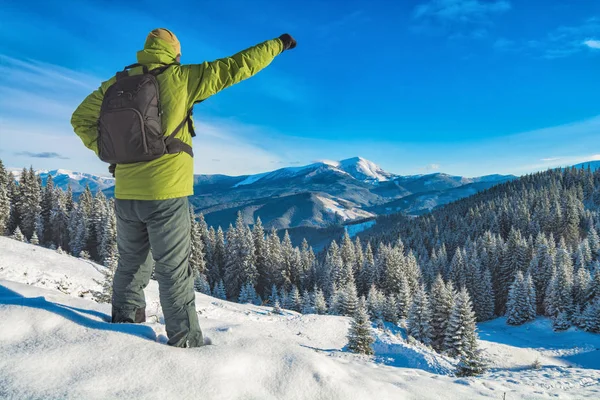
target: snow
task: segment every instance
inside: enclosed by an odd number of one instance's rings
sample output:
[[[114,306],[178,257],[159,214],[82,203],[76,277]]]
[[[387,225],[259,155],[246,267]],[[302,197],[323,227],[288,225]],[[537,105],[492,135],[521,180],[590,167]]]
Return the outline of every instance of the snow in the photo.
[[[349,173],[359,180],[382,182],[384,181],[388,181],[393,175],[385,171],[380,167],[374,163],[361,157],[356,157],[344,160],[339,162],[338,168]]]
[[[344,221],[349,220],[355,220],[355,219],[372,217],[375,215],[369,212],[356,208],[347,208],[342,205],[337,201],[332,198],[329,198],[321,196],[316,196],[318,200],[322,203],[325,208],[331,212],[341,216]]]
[[[288,167],[269,172],[251,175],[233,186],[235,188],[247,185],[251,185],[261,180],[281,179],[296,176],[307,171],[312,171],[324,167],[329,170],[333,170],[338,173],[350,176],[361,181],[373,183],[386,181],[396,176],[385,171],[380,167],[374,163],[361,157],[355,157],[349,159],[338,161],[322,160],[318,162],[303,166],[297,167]]]
[[[345,225],[344,227],[349,236],[352,237],[356,236],[356,235],[365,230],[370,228],[376,224],[376,220],[374,219],[372,220],[371,220],[355,224],[353,224]]]
[[[251,175],[245,179],[233,186],[235,188],[240,187],[238,186],[250,185],[256,182],[266,176],[270,174],[268,173],[263,173],[259,174]]]
[[[140,325],[108,323],[111,305],[92,301],[103,267],[46,249],[0,237],[0,389],[0,398],[13,399],[51,398],[78,399],[172,399],[187,398],[228,399],[502,399],[505,393],[507,399],[600,399],[600,361],[597,353],[600,337],[573,329],[559,333],[551,332],[548,320],[540,319],[519,327],[507,326],[502,318],[479,325],[482,344],[491,358],[492,370],[478,378],[457,378],[451,375],[456,360],[436,354],[431,349],[410,343],[403,328],[387,324],[381,329],[373,327],[375,357],[358,356],[345,351],[348,317],[304,315],[286,311],[284,315],[272,315],[269,307],[234,304],[197,293],[196,301],[201,327],[215,345],[194,349],[178,349],[167,346],[156,281],[151,281],[146,290],[148,322]],[[541,369],[530,368],[536,358],[540,360]]]

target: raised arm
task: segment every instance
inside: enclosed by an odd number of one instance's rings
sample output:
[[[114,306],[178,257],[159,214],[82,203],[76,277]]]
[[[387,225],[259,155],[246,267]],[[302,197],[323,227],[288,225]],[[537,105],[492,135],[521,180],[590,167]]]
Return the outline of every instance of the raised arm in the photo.
[[[183,65],[183,70],[187,69],[188,77],[188,89],[190,106],[194,103],[205,99],[234,84],[253,76],[271,63],[274,58],[285,50],[294,48],[296,44],[295,40],[287,33],[278,38],[266,41],[242,51],[230,57],[219,59],[215,61],[198,64]]]
[[[75,132],[81,139],[85,146],[98,154],[98,144],[97,146],[98,133],[97,126],[103,99],[103,95],[102,88],[101,88],[91,93],[78,107],[72,115],[71,122]]]

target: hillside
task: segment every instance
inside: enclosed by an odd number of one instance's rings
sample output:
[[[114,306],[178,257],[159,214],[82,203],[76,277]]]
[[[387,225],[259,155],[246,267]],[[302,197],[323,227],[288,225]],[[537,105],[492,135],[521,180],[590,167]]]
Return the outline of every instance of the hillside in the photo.
[[[455,360],[439,355],[425,348],[407,343],[405,330],[386,323],[386,331],[373,327],[375,356],[370,358],[350,354],[345,349],[349,318],[333,316],[303,315],[286,310],[283,315],[272,315],[269,307],[235,304],[197,293],[196,303],[202,328],[215,345],[197,349],[175,349],[167,347],[156,283],[152,280],[146,290],[148,323],[137,325],[107,323],[111,306],[94,302],[94,295],[102,266],[0,236],[0,398],[21,399],[46,398],[126,399],[195,398],[200,392],[205,399],[259,398],[264,399],[472,399],[479,398],[500,399],[506,392],[506,398],[545,399],[551,397],[566,399],[598,398],[600,394],[600,375],[597,352],[600,336],[572,330],[554,334],[548,327],[548,320],[541,319],[520,327],[508,327],[502,318],[479,325],[482,346],[488,352],[492,365],[491,371],[479,378],[455,378],[451,374]],[[540,364],[539,370],[530,368],[536,358]]]

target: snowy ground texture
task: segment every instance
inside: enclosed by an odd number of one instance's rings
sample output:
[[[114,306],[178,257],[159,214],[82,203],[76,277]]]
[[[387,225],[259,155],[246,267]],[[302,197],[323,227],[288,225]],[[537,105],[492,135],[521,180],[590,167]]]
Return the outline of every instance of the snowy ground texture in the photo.
[[[372,330],[376,337],[374,358],[367,358],[348,353],[344,350],[349,319],[341,317],[296,314],[272,315],[269,308],[228,303],[198,293],[197,306],[202,328],[215,344],[197,349],[176,349],[167,346],[156,283],[152,281],[146,292],[148,324],[109,324],[110,305],[94,302],[94,292],[100,290],[101,266],[49,250],[0,237],[0,399],[345,399],[503,399],[548,399],[600,399],[600,336],[572,330],[561,333],[552,332],[548,321],[543,319],[518,327],[508,327],[503,318],[479,325],[482,343],[492,362],[492,369],[480,378],[458,378],[451,376],[455,361],[436,354],[428,349],[408,344],[403,329],[391,326]],[[541,364],[539,369],[531,368],[536,359]]]

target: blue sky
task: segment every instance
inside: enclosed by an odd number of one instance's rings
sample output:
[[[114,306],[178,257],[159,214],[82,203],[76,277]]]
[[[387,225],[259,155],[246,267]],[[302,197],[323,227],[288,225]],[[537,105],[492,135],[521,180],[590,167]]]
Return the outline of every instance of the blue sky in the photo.
[[[192,63],[224,57],[287,31],[297,39],[299,47],[276,58],[272,65],[253,78],[224,91],[196,107],[195,172],[242,175],[325,159],[342,159],[358,155],[370,159],[393,173],[415,174],[439,171],[469,176],[497,173],[517,174],[600,158],[600,113],[598,97],[600,90],[600,1],[506,0],[328,1],[307,0],[291,3],[264,0],[144,1],[3,1],[0,10],[0,147],[0,157],[9,167],[62,168],[102,174],[106,167],[76,138],[69,124],[70,114],[86,95],[122,67],[133,62],[149,30],[165,26],[176,33],[182,44],[182,63]]]

